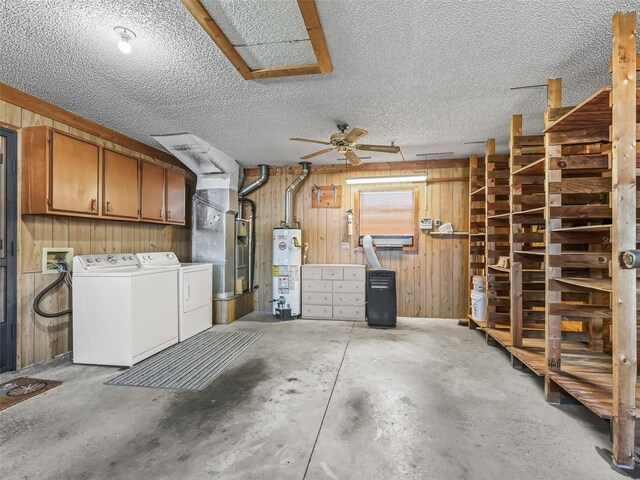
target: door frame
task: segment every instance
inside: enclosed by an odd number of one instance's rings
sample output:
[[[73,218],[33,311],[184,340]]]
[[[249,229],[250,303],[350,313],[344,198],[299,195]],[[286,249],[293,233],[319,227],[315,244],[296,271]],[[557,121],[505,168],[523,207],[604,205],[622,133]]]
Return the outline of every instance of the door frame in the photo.
[[[6,352],[7,365],[0,365],[0,373],[16,369],[17,294],[17,204],[18,200],[17,193],[17,174],[18,136],[16,131],[0,125],[0,135],[6,137],[6,154],[5,163],[7,200],[6,205],[6,237],[7,241],[6,250],[6,286],[7,290],[6,307],[6,335],[1,339],[3,352]]]

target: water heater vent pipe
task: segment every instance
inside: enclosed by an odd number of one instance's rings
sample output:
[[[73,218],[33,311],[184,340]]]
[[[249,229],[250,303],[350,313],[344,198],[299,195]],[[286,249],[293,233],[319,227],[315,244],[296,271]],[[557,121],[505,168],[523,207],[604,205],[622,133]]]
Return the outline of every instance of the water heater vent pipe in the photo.
[[[293,194],[301,182],[305,179],[309,172],[310,162],[299,162],[302,167],[302,171],[300,175],[287,187],[285,194],[285,211],[284,226],[290,228],[292,227]]]

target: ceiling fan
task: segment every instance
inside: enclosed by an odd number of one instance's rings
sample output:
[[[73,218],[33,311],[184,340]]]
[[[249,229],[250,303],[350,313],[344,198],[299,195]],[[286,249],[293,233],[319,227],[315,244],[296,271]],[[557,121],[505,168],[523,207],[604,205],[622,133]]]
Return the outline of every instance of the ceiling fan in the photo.
[[[356,144],[357,140],[366,135],[368,131],[358,128],[353,128],[347,133],[344,132],[350,127],[345,123],[339,123],[337,126],[339,132],[331,135],[329,142],[300,138],[291,138],[289,140],[321,144],[324,145],[331,145],[331,148],[324,149],[299,158],[303,160],[312,158],[329,152],[335,150],[344,155],[352,165],[358,165],[362,163],[360,158],[353,149],[366,151],[388,153],[399,153],[400,147],[393,145],[384,145]]]

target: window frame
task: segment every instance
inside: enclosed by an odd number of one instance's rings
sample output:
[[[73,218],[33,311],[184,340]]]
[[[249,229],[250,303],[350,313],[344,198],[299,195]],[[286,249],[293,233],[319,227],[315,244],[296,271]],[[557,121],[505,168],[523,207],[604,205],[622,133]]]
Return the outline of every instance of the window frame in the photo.
[[[419,234],[419,212],[420,190],[418,186],[411,187],[361,188],[356,189],[354,193],[354,226],[355,246],[356,250],[362,250],[362,245],[360,239],[360,194],[372,192],[386,192],[390,193],[397,192],[404,192],[411,191],[413,194],[413,235],[412,233],[413,241],[411,246],[377,246],[376,248],[388,250],[397,250],[414,252],[418,252]]]

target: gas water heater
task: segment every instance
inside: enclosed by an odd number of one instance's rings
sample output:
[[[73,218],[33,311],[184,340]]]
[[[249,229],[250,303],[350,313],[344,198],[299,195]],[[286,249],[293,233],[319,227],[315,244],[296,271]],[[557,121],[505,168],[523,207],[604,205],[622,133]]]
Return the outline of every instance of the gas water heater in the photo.
[[[302,241],[301,230],[296,228],[273,228],[273,315],[283,319],[297,318],[301,313],[301,274],[302,252]]]

